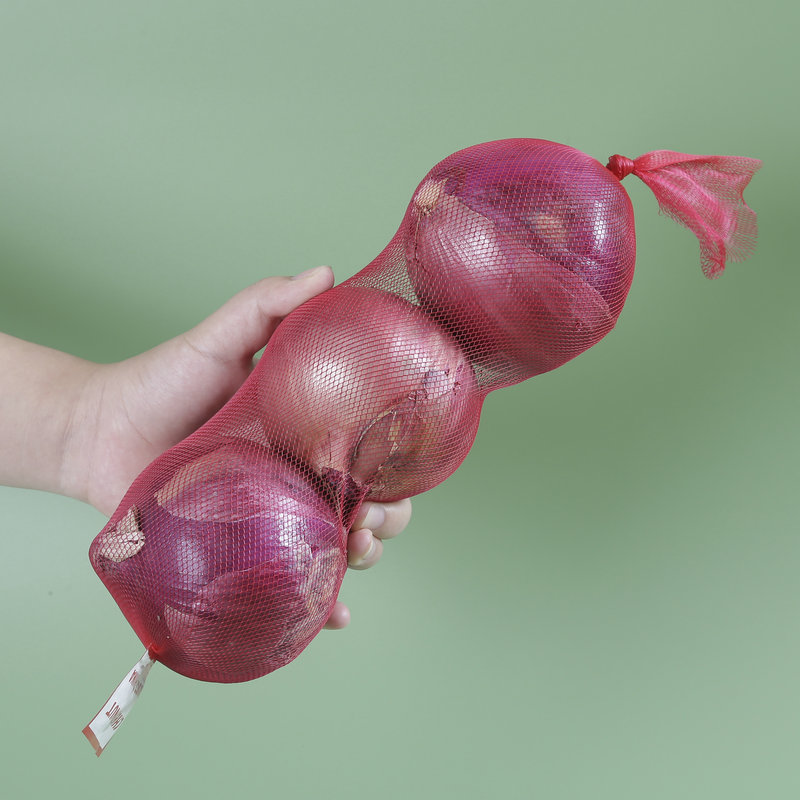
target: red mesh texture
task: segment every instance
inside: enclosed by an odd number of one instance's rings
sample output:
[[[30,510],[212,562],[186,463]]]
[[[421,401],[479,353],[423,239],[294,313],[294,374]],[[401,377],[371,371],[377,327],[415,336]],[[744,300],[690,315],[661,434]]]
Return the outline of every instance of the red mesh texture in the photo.
[[[607,166],[621,178],[631,173],[642,179],[655,194],[662,212],[691,230],[697,237],[700,244],[702,268],[707,277],[715,277],[722,273],[728,260],[741,261],[748,257],[755,247],[757,232],[756,214],[744,203],[743,192],[753,175],[761,166],[760,160],[744,157],[692,155],[670,151],[653,151],[632,161],[617,155],[611,157]]]
[[[228,404],[204,426],[144,469],[90,549],[90,561],[152,656],[178,672],[201,680],[232,682],[257,678],[295,659],[323,626],[335,601],[346,566],[346,533],[364,498],[387,501],[425,492],[452,474],[472,447],[485,394],[559,366],[602,339],[615,324],[632,281],[635,253],[632,209],[619,179],[632,170],[658,188],[670,213],[714,243],[712,260],[742,254],[756,231],[740,195],[748,178],[719,167],[660,159],[656,152],[635,161],[614,156],[608,168],[577,150],[545,140],[516,139],[478,145],[451,155],[431,170],[416,190],[399,229],[382,253],[353,278],[304,304],[279,325],[254,372]],[[706,180],[712,169],[730,174],[730,181]],[[711,195],[722,184],[722,200]]]

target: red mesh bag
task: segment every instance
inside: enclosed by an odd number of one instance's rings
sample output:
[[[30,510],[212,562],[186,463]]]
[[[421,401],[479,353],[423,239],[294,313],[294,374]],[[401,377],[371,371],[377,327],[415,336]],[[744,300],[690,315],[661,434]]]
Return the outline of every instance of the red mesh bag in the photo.
[[[704,272],[712,276],[753,249],[756,231],[755,215],[744,203],[741,192],[760,163],[754,159],[653,152],[633,161],[614,155],[607,167],[574,148],[542,140],[518,139],[481,144],[453,154],[431,170],[417,188],[396,235],[378,257],[354,277],[304,304],[280,324],[252,375],[228,404],[202,428],[152,462],[139,476],[90,548],[91,563],[153,658],[184,675],[200,680],[230,682],[255,679],[295,659],[323,626],[336,599],[346,565],[346,532],[364,499],[388,501],[427,491],[452,474],[470,450],[486,393],[552,369],[579,355],[609,333],[619,316],[634,274],[635,240],[632,207],[619,180],[632,171],[653,189],[663,210],[698,235]]]

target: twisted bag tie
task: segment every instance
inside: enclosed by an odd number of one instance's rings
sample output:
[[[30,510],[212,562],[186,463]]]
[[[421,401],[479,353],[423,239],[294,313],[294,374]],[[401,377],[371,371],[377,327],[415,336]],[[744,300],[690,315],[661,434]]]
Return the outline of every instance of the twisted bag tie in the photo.
[[[620,181],[635,170],[635,160],[616,154],[611,156],[606,166]]]
[[[730,156],[693,155],[671,151],[661,150],[647,153],[634,160],[617,154],[611,157],[606,166],[620,181],[632,173],[641,179],[655,194],[661,211],[694,233],[700,243],[701,263],[705,275],[710,278],[716,277],[722,273],[728,260],[738,262],[747,258],[754,250],[757,232],[756,215],[743,200],[743,191],[762,163],[758,159]]]

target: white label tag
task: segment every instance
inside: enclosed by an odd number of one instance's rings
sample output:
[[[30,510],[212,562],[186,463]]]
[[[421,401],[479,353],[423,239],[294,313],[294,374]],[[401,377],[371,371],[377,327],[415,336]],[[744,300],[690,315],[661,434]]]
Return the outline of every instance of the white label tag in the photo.
[[[130,671],[112,694],[95,718],[83,729],[83,733],[95,749],[96,755],[100,756],[103,750],[129,713],[141,693],[147,676],[155,661],[146,653]]]

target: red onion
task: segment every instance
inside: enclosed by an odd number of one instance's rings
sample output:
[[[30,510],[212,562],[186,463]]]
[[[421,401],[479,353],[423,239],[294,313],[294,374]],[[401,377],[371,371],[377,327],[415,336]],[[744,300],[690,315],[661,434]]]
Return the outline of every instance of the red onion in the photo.
[[[307,463],[322,476],[346,475],[368,488],[366,497],[386,501],[411,496],[431,488],[456,470],[470,448],[477,429],[482,400],[469,361],[452,337],[416,306],[394,294],[365,287],[344,284],[312,300],[285,320],[271,338],[257,378],[261,393],[263,427],[273,444]]]
[[[614,321],[602,296],[580,277],[564,267],[534,252],[509,236],[503,235],[489,219],[473,211],[454,197],[445,194],[420,220],[409,263],[409,274],[421,302],[459,338],[476,363],[492,373],[501,383],[516,382],[557,367],[580,353],[601,338],[613,327]]]
[[[629,202],[614,175],[588,156],[561,145],[539,141],[522,144],[513,141],[492,143],[492,161],[486,161],[482,151],[490,145],[474,147],[446,159],[419,185],[409,210],[411,217],[405,249],[410,279],[422,306],[455,335],[479,369],[482,384],[490,389],[522,380],[561,365],[590,347],[612,329],[632,278],[634,249]]]
[[[89,555],[100,576],[117,598],[141,639],[150,645],[158,659],[173,669],[194,678],[224,682],[248,680],[265,674],[295,658],[323,626],[335,601],[346,565],[345,534],[337,514],[318,490],[295,469],[254,444],[241,442],[222,446],[184,466],[148,500],[130,508],[125,515],[96,538]]]
[[[432,169],[418,191],[427,183],[435,184],[493,223],[496,232],[513,238],[540,255],[572,271],[598,291],[610,306],[612,315],[618,316],[632,278],[635,255],[635,238],[630,200],[615,176],[594,158],[569,146],[545,140],[511,139],[480,144],[455,153]],[[416,195],[412,205],[420,204]]]

